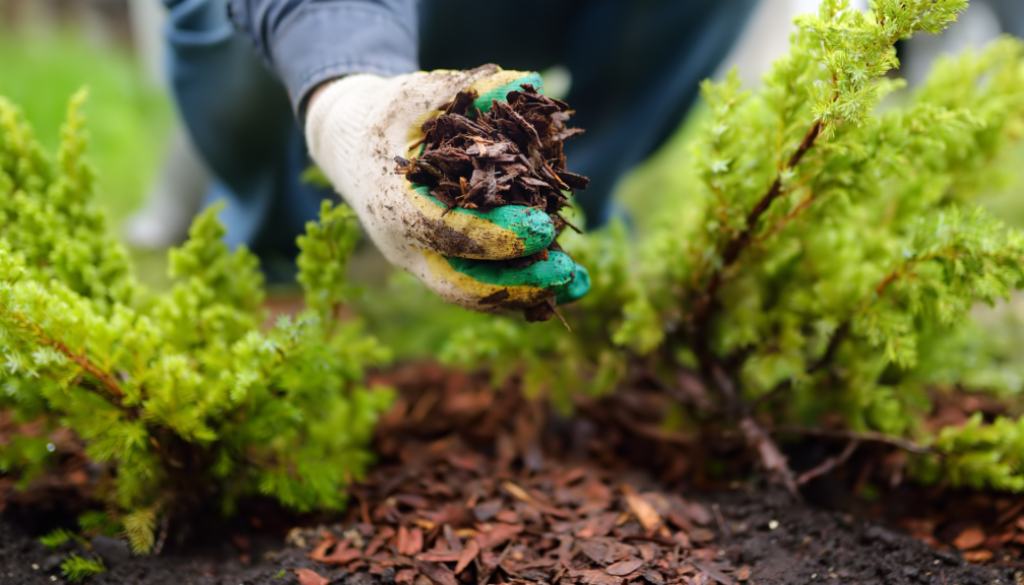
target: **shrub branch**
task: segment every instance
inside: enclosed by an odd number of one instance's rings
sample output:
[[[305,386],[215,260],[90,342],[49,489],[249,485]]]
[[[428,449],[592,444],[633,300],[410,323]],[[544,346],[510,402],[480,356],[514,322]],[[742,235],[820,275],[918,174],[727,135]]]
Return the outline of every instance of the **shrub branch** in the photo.
[[[100,382],[105,390],[119,399],[123,398],[124,394],[116,380],[90,361],[87,356],[78,354],[69,348],[65,343],[51,338],[42,328],[26,319],[18,313],[12,313],[13,317],[33,332],[40,344],[48,346],[58,351],[77,365],[85,372]]]

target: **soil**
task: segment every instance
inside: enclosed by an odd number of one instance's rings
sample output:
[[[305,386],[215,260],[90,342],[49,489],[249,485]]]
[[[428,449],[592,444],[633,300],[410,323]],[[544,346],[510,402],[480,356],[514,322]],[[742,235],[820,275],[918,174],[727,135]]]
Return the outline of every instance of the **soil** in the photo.
[[[63,583],[58,563],[70,552],[103,557],[110,570],[90,579],[90,583],[202,584],[437,585],[483,584],[646,585],[760,583],[1021,583],[1013,558],[987,553],[988,564],[967,563],[951,545],[977,533],[985,543],[1012,542],[1024,503],[993,496],[906,487],[890,491],[887,499],[866,504],[854,489],[863,459],[852,458],[847,468],[809,483],[801,501],[751,475],[744,483],[702,479],[693,445],[649,431],[643,410],[660,407],[654,396],[635,395],[582,405],[578,416],[566,420],[514,392],[514,382],[499,392],[488,390],[488,379],[421,365],[397,369],[378,378],[399,388],[402,397],[381,425],[375,446],[382,460],[355,489],[348,512],[332,518],[292,517],[256,501],[231,522],[207,514],[177,522],[171,529],[161,555],[133,558],[118,540],[98,538],[88,547],[76,544],[51,552],[37,537],[74,517],[76,502],[49,497],[47,510],[38,499],[9,504],[0,517],[0,583]],[[928,530],[904,520],[931,508],[938,509]],[[793,461],[820,455],[828,445],[816,444],[791,456]]]

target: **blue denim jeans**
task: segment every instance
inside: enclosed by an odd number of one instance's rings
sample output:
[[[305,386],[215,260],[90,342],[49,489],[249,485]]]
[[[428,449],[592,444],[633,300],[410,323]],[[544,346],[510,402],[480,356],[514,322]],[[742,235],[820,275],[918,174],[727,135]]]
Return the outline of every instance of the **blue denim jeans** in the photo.
[[[565,65],[573,77],[567,101],[577,110],[571,122],[587,132],[565,144],[569,169],[591,177],[591,187],[577,196],[591,228],[607,221],[611,193],[621,177],[659,147],[678,126],[697,96],[700,81],[711,75],[738,35],[757,0],[518,0],[514,3],[425,0],[419,3],[419,68],[465,69],[492,61],[507,69],[542,70],[554,65]],[[299,175],[309,164],[301,128],[293,113],[293,98],[253,49],[253,40],[232,26],[227,15],[227,0],[165,0],[171,10],[168,28],[171,82],[178,108],[196,146],[216,179],[207,199],[227,202],[223,214],[229,245],[246,244],[267,263],[287,260],[295,255],[295,238],[309,219],[315,219],[320,200],[335,194],[300,182]]]

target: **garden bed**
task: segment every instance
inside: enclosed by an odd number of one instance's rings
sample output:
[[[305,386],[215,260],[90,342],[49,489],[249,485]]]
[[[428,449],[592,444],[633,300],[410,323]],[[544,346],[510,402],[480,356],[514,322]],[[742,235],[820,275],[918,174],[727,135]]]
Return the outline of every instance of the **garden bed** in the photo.
[[[566,420],[523,398],[510,387],[494,393],[485,377],[450,373],[430,365],[414,365],[377,376],[377,382],[396,385],[402,397],[381,423],[374,445],[382,461],[354,491],[347,513],[339,517],[290,517],[266,503],[253,503],[232,522],[201,514],[169,528],[161,555],[131,558],[126,545],[100,539],[90,551],[78,544],[51,551],[36,538],[60,523],[64,511],[73,525],[74,498],[60,499],[49,491],[47,512],[39,500],[9,505],[0,521],[0,581],[27,584],[61,582],[59,562],[72,549],[104,557],[109,570],[90,579],[90,583],[247,583],[343,583],[347,585],[456,585],[460,583],[538,583],[588,585],[699,583],[1014,583],[1016,520],[1022,509],[1014,500],[905,486],[870,504],[852,494],[864,466],[895,451],[867,449],[836,470],[806,485],[805,497],[819,505],[798,501],[779,489],[765,487],[757,477],[741,482],[703,478],[699,458],[735,449],[728,439],[699,448],[683,437],[660,435],[645,419],[663,406],[657,393],[638,392],[581,406],[581,415]],[[946,543],[972,538],[974,527],[964,522],[977,522],[984,541],[977,550],[1000,546],[988,565],[969,564]],[[827,442],[798,445],[793,462],[811,464],[829,454]],[[735,468],[723,471],[725,479],[749,470],[748,459],[736,448]],[[897,527],[898,522],[935,543],[936,549]],[[74,482],[51,477],[51,489],[68,489]]]

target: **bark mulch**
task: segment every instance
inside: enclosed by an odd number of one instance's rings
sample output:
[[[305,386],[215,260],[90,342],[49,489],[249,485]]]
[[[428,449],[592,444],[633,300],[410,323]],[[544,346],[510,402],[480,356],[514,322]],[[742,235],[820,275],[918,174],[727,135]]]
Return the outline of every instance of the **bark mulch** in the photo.
[[[720,446],[667,435],[651,424],[667,405],[657,393],[639,391],[584,405],[577,417],[563,418],[521,397],[514,381],[496,393],[485,376],[471,376],[428,365],[411,365],[379,376],[377,381],[397,386],[402,398],[381,424],[375,444],[382,461],[352,491],[351,505],[344,516],[300,519],[303,526],[276,537],[265,531],[275,513],[250,510],[212,536],[194,527],[173,528],[168,547],[159,557],[133,558],[107,540],[93,543],[93,551],[108,559],[109,571],[91,579],[90,583],[370,585],[671,585],[761,583],[1020,583],[1003,549],[985,565],[968,563],[944,538],[978,539],[940,521],[932,532],[941,551],[884,520],[885,510],[857,509],[842,473],[857,477],[867,457],[807,486],[834,507],[830,510],[815,508],[754,480],[725,486],[699,477],[701,454]],[[61,583],[57,564],[61,557],[25,535],[39,515],[11,505],[0,521],[0,583]],[[1023,503],[1003,497],[1004,530],[1020,521]],[[981,551],[994,536],[987,516],[971,508],[984,541],[967,548]],[[964,507],[968,497],[957,495],[947,506]],[[906,492],[924,503],[929,497],[919,489]],[[893,504],[906,519],[913,505]],[[884,515],[880,523],[867,520],[868,512]],[[991,498],[986,512],[990,517],[998,504]],[[822,443],[823,455],[833,447]]]
[[[445,206],[445,214],[457,207],[486,211],[508,205],[530,207],[549,214],[558,235],[568,226],[576,230],[560,212],[569,205],[568,195],[587,187],[589,178],[567,171],[562,141],[582,133],[582,129],[566,127],[566,123],[573,112],[565,102],[547,97],[526,82],[506,96],[507,101],[492,100],[488,111],[481,111],[473,105],[479,94],[472,90],[459,92],[453,100],[439,108],[443,113],[426,121],[422,127],[424,135],[422,152],[410,161],[396,156],[396,172],[403,175],[413,184],[427,187],[430,194]],[[525,308],[524,315],[528,321],[545,321],[556,315],[555,300],[551,298],[536,306]],[[549,251],[561,250],[555,241],[548,248],[526,257],[503,261],[511,268],[521,268],[549,259]]]

